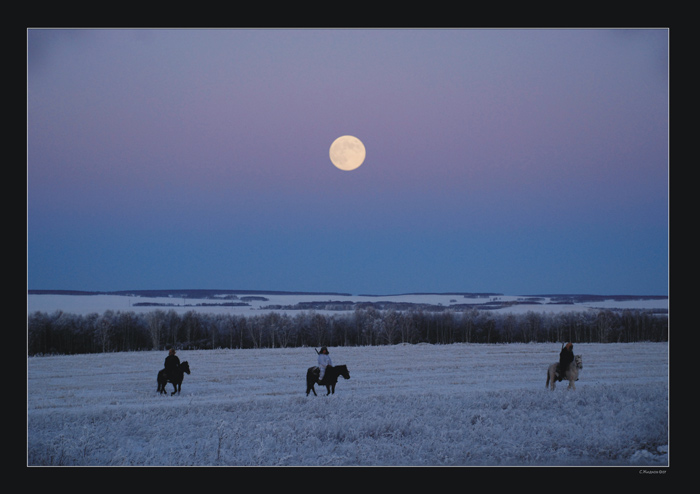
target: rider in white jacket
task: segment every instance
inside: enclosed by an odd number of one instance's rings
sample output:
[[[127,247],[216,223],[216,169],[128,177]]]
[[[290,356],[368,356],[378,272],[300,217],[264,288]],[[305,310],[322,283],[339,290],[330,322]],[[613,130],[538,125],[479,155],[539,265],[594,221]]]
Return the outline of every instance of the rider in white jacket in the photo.
[[[329,358],[329,353],[326,347],[323,347],[320,351],[318,355],[318,365],[320,372],[319,381],[323,380],[327,366],[332,366],[332,362],[330,356]]]

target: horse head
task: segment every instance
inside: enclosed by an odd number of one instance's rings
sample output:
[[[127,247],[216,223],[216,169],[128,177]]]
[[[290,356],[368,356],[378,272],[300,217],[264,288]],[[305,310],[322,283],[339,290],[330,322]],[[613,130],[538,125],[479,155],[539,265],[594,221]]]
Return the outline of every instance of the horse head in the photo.
[[[188,374],[192,373],[190,371],[189,365],[187,361],[185,361],[180,364],[180,369],[184,372]]]
[[[575,362],[576,368],[581,369],[583,368],[582,361],[582,356],[580,355],[575,355]]]
[[[349,371],[348,370],[346,365],[341,365],[343,366],[338,366],[339,375],[345,378],[346,379],[350,379]]]

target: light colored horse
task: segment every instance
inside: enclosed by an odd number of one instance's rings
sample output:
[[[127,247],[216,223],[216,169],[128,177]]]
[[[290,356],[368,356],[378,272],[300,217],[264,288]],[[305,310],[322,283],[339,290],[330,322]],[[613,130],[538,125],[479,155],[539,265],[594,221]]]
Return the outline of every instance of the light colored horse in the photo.
[[[581,355],[575,355],[575,360],[568,367],[565,378],[569,381],[568,389],[575,389],[575,382],[578,378],[579,370],[583,368]],[[550,381],[551,383],[551,390],[554,391],[557,378],[557,370],[559,363],[557,362],[550,365],[547,372],[546,387],[550,387]]]

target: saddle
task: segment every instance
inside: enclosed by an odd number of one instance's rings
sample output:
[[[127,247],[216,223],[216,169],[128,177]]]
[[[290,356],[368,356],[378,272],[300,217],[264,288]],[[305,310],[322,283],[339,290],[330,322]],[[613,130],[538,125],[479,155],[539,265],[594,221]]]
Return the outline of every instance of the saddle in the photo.
[[[315,381],[316,380],[318,384],[325,384],[325,382],[324,381],[319,379],[320,375],[320,369],[318,366],[314,366],[311,370],[315,377]],[[325,380],[325,376],[324,374],[324,378]]]
[[[555,376],[558,380],[560,383],[565,377],[565,375],[561,373],[561,366],[558,362],[557,365],[555,372]],[[574,362],[572,362],[568,365],[570,365],[574,364],[575,366]],[[580,380],[577,377],[576,381]]]

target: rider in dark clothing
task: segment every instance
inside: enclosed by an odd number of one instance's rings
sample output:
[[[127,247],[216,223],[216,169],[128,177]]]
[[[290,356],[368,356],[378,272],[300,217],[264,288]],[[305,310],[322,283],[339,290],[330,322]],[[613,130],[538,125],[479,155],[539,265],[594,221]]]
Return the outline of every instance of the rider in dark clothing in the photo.
[[[559,374],[558,380],[560,381],[564,378],[569,365],[574,359],[573,348],[573,344],[569,342],[562,349],[560,353],[560,357]]]
[[[175,349],[171,348],[168,355],[165,360],[164,366],[165,366],[166,373],[169,379],[175,377],[176,372],[179,368],[180,362],[179,358],[175,354]]]

